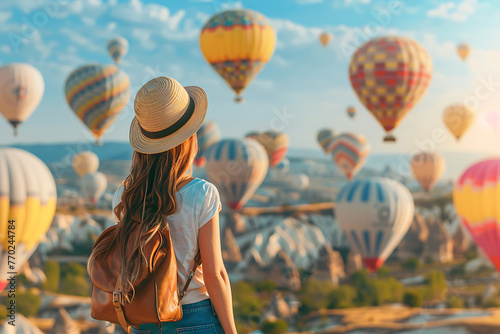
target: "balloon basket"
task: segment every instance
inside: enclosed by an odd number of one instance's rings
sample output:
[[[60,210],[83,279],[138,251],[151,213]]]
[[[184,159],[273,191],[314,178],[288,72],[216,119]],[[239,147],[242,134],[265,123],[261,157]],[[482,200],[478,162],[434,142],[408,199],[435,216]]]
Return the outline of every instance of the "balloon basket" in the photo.
[[[237,103],[244,103],[245,101],[245,99],[241,96],[237,95],[239,96],[236,96],[234,100],[236,104]]]
[[[396,142],[396,138],[392,135],[389,134],[385,136],[383,141],[386,142]]]

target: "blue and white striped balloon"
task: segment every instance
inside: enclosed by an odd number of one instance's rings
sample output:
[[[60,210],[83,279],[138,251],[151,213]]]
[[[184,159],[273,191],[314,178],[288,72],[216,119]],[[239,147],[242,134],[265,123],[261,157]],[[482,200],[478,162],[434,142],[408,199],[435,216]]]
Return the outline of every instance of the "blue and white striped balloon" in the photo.
[[[347,236],[351,245],[362,255],[365,266],[372,271],[377,270],[384,262],[400,242],[410,227],[414,213],[414,204],[413,199],[408,189],[398,182],[387,178],[374,177],[350,182],[343,187],[337,197],[335,208],[335,213],[339,227]]]
[[[245,139],[228,139],[222,140],[208,148],[205,154],[207,160],[206,169],[209,180],[216,185],[226,202],[233,210],[240,210],[255,192],[263,181],[267,173],[269,164],[268,156],[264,148],[254,139],[247,138]]]
[[[125,38],[121,37],[117,37],[109,40],[107,44],[107,49],[109,54],[113,59],[116,64],[118,64],[121,60],[128,52],[129,44],[127,40]]]

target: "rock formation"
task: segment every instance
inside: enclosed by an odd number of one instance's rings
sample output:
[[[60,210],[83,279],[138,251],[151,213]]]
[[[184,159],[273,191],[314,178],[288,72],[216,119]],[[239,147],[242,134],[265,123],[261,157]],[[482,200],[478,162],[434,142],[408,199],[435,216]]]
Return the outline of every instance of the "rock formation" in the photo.
[[[415,213],[412,224],[397,249],[397,256],[400,260],[404,260],[412,257],[419,256],[423,253],[426,242],[429,236],[429,230],[425,221],[424,216],[420,213]]]
[[[64,308],[60,308],[57,315],[55,319],[54,325],[52,329],[51,334],[79,334],[81,333],[80,329],[74,320],[72,319]]]
[[[429,215],[426,219],[428,230],[429,228],[429,237],[426,242],[422,256],[424,259],[429,258],[436,262],[440,262],[442,263],[449,262],[453,260],[453,241],[447,229],[443,225],[439,219],[434,215]]]
[[[322,280],[326,280],[330,281],[334,284],[337,285],[341,279],[345,278],[344,263],[341,256],[339,252],[333,250],[330,245],[326,245],[322,248],[321,248],[318,254],[317,261],[313,265],[311,274],[315,279]]]

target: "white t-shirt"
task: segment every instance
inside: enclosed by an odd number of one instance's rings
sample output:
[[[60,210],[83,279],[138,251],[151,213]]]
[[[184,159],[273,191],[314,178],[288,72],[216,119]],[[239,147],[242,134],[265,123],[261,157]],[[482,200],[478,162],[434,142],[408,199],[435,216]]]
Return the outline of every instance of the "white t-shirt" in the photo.
[[[197,250],[197,244],[199,229],[203,226],[221,210],[221,205],[218,190],[214,185],[202,179],[195,178],[176,193],[178,208],[177,212],[167,217],[173,244],[177,261],[178,271],[178,287],[180,291],[183,287],[194,264],[194,260]],[[190,284],[186,294],[182,301],[182,304],[189,304],[198,302],[210,298],[204,284],[202,266],[199,266]],[[123,184],[114,193],[112,205],[114,209],[121,200],[123,192]],[[118,218],[113,214],[114,222],[118,222]]]

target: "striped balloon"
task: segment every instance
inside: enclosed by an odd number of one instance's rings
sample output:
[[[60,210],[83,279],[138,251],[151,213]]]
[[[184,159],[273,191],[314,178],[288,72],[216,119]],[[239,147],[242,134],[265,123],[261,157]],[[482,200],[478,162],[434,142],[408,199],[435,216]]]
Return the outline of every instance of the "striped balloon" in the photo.
[[[500,270],[500,212],[499,208],[500,198],[500,159],[491,159],[482,161],[468,168],[462,175],[456,183],[453,193],[453,200],[456,211],[463,225],[465,226],[476,243],[486,254],[499,272]]]
[[[204,122],[204,123],[197,132],[198,148],[198,152],[193,163],[199,167],[203,167],[206,163],[206,158],[204,154],[209,147],[214,144],[220,140],[220,131],[216,123],[208,120]]]
[[[269,161],[265,150],[259,143],[252,139],[248,138],[242,140],[238,139],[227,139],[220,141],[209,148],[206,153],[207,162],[206,169],[209,180],[216,185],[228,206],[234,210],[240,210],[255,192],[263,181],[268,171]]]
[[[362,257],[365,265],[369,270],[374,271],[380,267],[400,242],[410,227],[414,213],[414,203],[410,192],[401,184],[391,179],[374,177],[350,182],[343,187],[339,193],[335,205],[335,215],[339,226],[349,239],[351,246],[358,250]]]
[[[128,76],[114,65],[89,65],[80,68],[71,73],[67,79],[65,85],[65,92],[67,101],[71,108],[77,116],[90,130],[97,140],[101,136],[116,118],[128,102],[130,98],[130,82]]]
[[[128,52],[129,44],[127,40],[125,38],[121,37],[116,37],[118,38],[113,38],[108,41],[107,44],[107,49],[109,54],[113,59],[116,64],[118,64],[121,60]]]
[[[445,170],[446,164],[444,158],[439,154],[435,152],[422,152],[414,155],[411,159],[410,164],[412,172],[415,178],[419,183],[421,187],[424,191],[428,191],[432,190],[437,181],[441,178]]]
[[[252,131],[245,134],[245,138],[257,139],[257,138],[259,134],[260,133],[256,131]]]
[[[256,139],[265,149],[268,155],[269,159],[269,163],[270,167],[276,167],[285,157],[288,149],[289,143],[289,138],[287,134],[282,132],[270,131],[266,131],[258,135]]]
[[[334,131],[330,129],[321,129],[317,134],[317,141],[324,152],[327,154],[331,153],[331,149],[332,147],[331,145],[335,136]]]
[[[349,133],[344,133],[335,137],[329,149],[331,151],[335,164],[341,169],[348,179],[351,179],[362,167],[366,161],[367,156],[369,155],[371,148],[365,137],[361,135]]]
[[[49,228],[55,213],[57,196],[54,178],[45,164],[35,156],[23,150],[12,148],[1,148],[0,154],[0,281],[5,280],[8,272],[14,270],[8,270],[8,254],[12,234],[8,233],[9,230],[15,232],[15,268],[18,272],[24,263],[34,251],[40,240]],[[14,221],[15,230],[9,229],[9,219]]]

